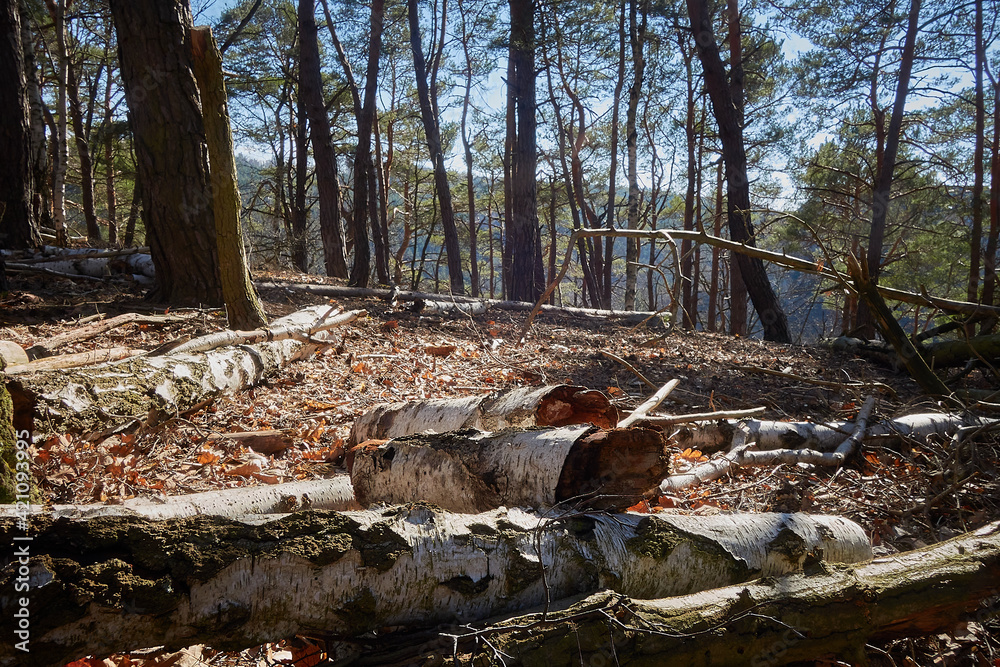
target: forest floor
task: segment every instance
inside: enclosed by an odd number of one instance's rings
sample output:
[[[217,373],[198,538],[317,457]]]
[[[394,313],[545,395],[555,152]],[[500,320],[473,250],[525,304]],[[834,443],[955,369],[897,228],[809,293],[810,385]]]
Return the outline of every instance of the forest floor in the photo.
[[[261,293],[271,319],[319,302],[368,311],[368,317],[334,331],[335,345],[309,360],[295,363],[253,390],[218,399],[194,413],[177,416],[154,427],[93,441],[62,433],[38,444],[39,481],[50,503],[118,502],[136,496],[159,496],[326,477],[343,471],[344,443],[354,419],[377,403],[479,394],[514,386],[567,383],[602,390],[624,411],[634,407],[659,386],[674,378],[682,381],[659,412],[677,414],[764,406],[763,419],[824,422],[851,419],[867,395],[877,396],[876,415],[886,417],[941,410],[907,376],[882,363],[825,347],[783,345],[704,332],[691,333],[665,327],[658,321],[635,327],[608,319],[540,314],[523,345],[515,344],[528,313],[496,310],[472,317],[421,315],[376,299],[328,299],[274,287]],[[901,448],[865,447],[839,470],[782,465],[770,468],[745,468],[639,510],[708,513],[728,511],[800,511],[848,516],[869,531],[877,554],[890,554],[937,542],[1000,519],[1000,441],[981,436],[969,455],[960,459],[946,441],[917,443]],[[77,327],[82,319],[130,312],[165,312],[143,299],[140,288],[28,275],[12,275],[12,290],[0,303],[0,337],[26,347]],[[868,650],[873,665],[1000,665],[1000,626],[993,620],[965,625],[952,634],[891,642]],[[150,350],[171,339],[208,333],[226,327],[223,311],[202,309],[192,321],[162,325],[130,324],[61,350],[65,353],[118,346]],[[232,655],[205,651],[191,665],[290,665],[291,646],[279,643]],[[279,428],[294,435],[292,447],[265,457],[218,435]],[[132,656],[74,663],[94,665],[180,665]],[[267,274],[269,281],[324,282],[316,276]],[[675,468],[689,466],[701,453],[675,450]],[[765,374],[761,369],[800,377]],[[612,353],[633,368],[604,355]]]

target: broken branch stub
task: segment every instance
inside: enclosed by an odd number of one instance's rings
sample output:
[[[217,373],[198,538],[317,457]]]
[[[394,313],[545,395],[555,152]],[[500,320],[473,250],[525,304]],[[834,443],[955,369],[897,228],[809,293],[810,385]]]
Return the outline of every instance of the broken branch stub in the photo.
[[[492,434],[471,430],[404,436],[379,445],[362,445],[353,450],[349,466],[356,497],[362,506],[423,501],[457,512],[479,512],[503,506],[549,507],[565,502],[598,509],[624,509],[651,495],[669,468],[664,436],[657,430],[639,428],[602,430],[589,426],[571,426],[546,429],[506,429]]]

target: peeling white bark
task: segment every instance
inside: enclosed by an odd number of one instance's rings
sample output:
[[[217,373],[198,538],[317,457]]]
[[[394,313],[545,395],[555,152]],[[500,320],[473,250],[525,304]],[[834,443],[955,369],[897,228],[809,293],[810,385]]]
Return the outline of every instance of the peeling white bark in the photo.
[[[135,420],[147,422],[188,410],[219,395],[233,393],[256,384],[288,363],[312,354],[319,344],[287,339],[218,349],[210,352],[153,357],[143,356],[86,368],[19,375],[8,379],[7,387],[14,402],[16,428],[45,433],[65,431],[87,432],[112,430]],[[330,306],[313,306],[275,321],[274,326],[310,328],[328,310]],[[325,335],[321,331],[314,338],[319,342]],[[365,311],[355,311],[359,317]]]
[[[607,587],[632,597],[662,597],[749,580],[764,573],[775,574],[801,569],[809,553],[854,562],[871,557],[864,530],[845,519],[782,514],[717,516],[574,515],[552,520],[511,508],[478,515],[450,514],[414,504],[381,512],[308,513],[245,524],[200,518],[169,522],[106,518],[57,523],[35,534],[31,553],[60,554],[58,569],[51,559],[34,556],[29,566],[32,585],[32,658],[47,665],[88,654],[105,655],[159,644],[171,648],[202,642],[233,650],[321,628],[334,637],[351,638],[392,626],[413,628],[445,623],[466,623]],[[19,664],[21,656],[8,643],[0,644],[0,666]],[[0,584],[7,586],[16,574],[17,561],[7,559]],[[115,573],[113,585],[104,584],[102,572]],[[12,533],[15,524],[5,521],[1,532]]]
[[[54,519],[90,519],[98,517],[140,517],[159,520],[180,518],[203,515],[235,519],[260,514],[279,514],[309,509],[342,511],[361,508],[355,500],[349,476],[341,475],[333,478],[264,486],[243,487],[161,498],[133,498],[118,504],[62,504],[49,506],[32,505],[28,515]],[[16,518],[22,514],[16,506],[0,504],[0,518]]]
[[[472,428],[484,431],[493,431],[508,427],[559,426],[578,423],[593,423],[601,427],[611,427],[617,420],[617,411],[602,392],[572,385],[557,385],[537,388],[522,387],[499,393],[450,399],[431,399],[415,402],[400,402],[379,405],[358,418],[352,428],[348,443],[352,445],[373,439],[384,440],[414,434],[431,432],[438,433]]]
[[[853,423],[840,421],[827,424],[804,422],[782,422],[755,420],[744,420],[749,429],[753,432],[759,449],[787,449],[806,448],[824,451],[835,450],[854,429]],[[923,440],[932,435],[951,437],[960,427],[972,425],[988,425],[992,420],[954,414],[922,413],[886,420],[881,420],[869,425],[864,442],[882,444],[903,439]],[[675,431],[674,437],[678,445],[685,448],[699,449],[708,453],[728,448],[737,422],[727,420],[702,424],[695,428],[682,427]]]

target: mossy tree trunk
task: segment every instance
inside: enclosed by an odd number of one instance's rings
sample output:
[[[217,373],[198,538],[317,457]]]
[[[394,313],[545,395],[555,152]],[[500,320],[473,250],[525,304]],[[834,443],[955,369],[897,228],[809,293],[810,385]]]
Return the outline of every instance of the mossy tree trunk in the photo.
[[[221,285],[227,311],[229,327],[236,330],[251,330],[266,326],[267,319],[250,277],[240,219],[241,205],[225,84],[223,79],[221,55],[209,27],[197,27],[192,30],[193,69],[201,94],[201,105],[209,153],[213,208]]]
[[[25,593],[30,602],[32,664],[56,664],[87,655],[99,656],[153,646],[179,648],[202,642],[223,650],[237,650],[322,628],[327,635],[365,645],[364,636],[387,626],[418,628],[449,622],[465,623],[608,587],[635,597],[664,597],[800,569],[808,554],[821,550],[831,560],[853,562],[870,557],[870,548],[862,528],[843,519],[779,514],[706,517],[654,517],[638,515],[577,515],[554,521],[515,508],[483,514],[449,514],[420,504],[377,511],[343,513],[310,511],[247,523],[207,516],[164,521],[125,517],[67,520],[32,519],[30,580],[45,583]],[[0,577],[0,591],[9,594],[21,563],[7,556]],[[22,655],[6,642],[0,644],[0,666],[19,664]],[[11,519],[0,520],[0,540],[22,533]],[[9,637],[16,618],[5,614],[0,626]]]

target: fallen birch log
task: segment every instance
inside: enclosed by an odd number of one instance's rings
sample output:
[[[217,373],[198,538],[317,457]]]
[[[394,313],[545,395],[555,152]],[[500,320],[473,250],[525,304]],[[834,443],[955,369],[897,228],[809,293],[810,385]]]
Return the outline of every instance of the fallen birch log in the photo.
[[[92,519],[100,517],[140,517],[157,520],[174,519],[203,515],[236,519],[257,514],[281,514],[310,509],[343,511],[358,508],[348,476],[342,475],[328,479],[293,482],[284,484],[244,487],[161,498],[133,498],[118,504],[64,504],[48,506],[32,505],[28,515],[54,520],[61,519]],[[0,518],[15,518],[22,515],[17,507],[10,505],[0,505]]]
[[[294,339],[305,342],[318,333],[332,329],[357,319],[359,311],[342,312],[339,307],[327,307],[311,326],[304,327],[298,322],[287,323],[278,321],[265,328],[248,331],[224,330],[189,340],[161,352],[175,355],[209,351],[223,346],[254,344],[258,343]]]
[[[823,424],[808,422],[781,422],[749,419],[743,421],[754,435],[758,450],[807,448],[822,451],[829,451],[838,447],[853,430],[853,423],[840,421]],[[920,413],[887,420],[882,420],[869,424],[864,442],[885,445],[908,440],[921,441],[933,435],[949,438],[960,428],[967,426],[986,426],[993,421],[974,416],[938,413]],[[696,427],[682,426],[671,435],[681,448],[698,449],[708,454],[725,449],[729,447],[738,422],[731,420],[721,420],[714,422],[700,424]],[[639,424],[656,425],[655,417]]]
[[[592,423],[602,428],[610,428],[618,419],[617,410],[602,392],[571,385],[555,385],[542,387],[520,387],[505,392],[451,399],[430,399],[414,402],[399,402],[379,405],[359,417],[353,425],[348,442],[353,445],[372,439],[382,440],[429,431],[440,433],[470,428],[491,432],[505,427],[562,426],[571,424]]]
[[[660,664],[713,667],[774,666],[790,664],[868,664],[864,646],[872,642],[949,632],[971,617],[983,602],[996,595],[1000,583],[1000,528],[996,523],[940,544],[854,566],[814,567],[800,573],[666,599],[636,600],[608,590],[548,613],[520,616],[478,629],[463,628],[423,644],[441,647],[432,653],[418,649],[399,652],[406,664],[453,664],[451,655],[462,655],[462,664],[485,664],[501,651],[506,665],[544,665],[551,667],[604,664]],[[982,610],[981,620],[996,615],[996,607]],[[382,638],[383,643],[394,644],[392,636]],[[422,659],[433,656],[439,660],[429,663]]]
[[[31,585],[27,593],[32,664],[55,665],[87,655],[103,656],[153,646],[175,649],[202,642],[224,650],[236,650],[320,629],[330,637],[352,639],[393,626],[413,629],[449,622],[470,622],[609,587],[633,597],[659,597],[691,592],[799,569],[809,555],[821,552],[831,561],[854,562],[870,558],[870,548],[862,528],[838,517],[775,514],[708,517],[621,515],[577,515],[555,522],[518,510],[501,510],[479,515],[451,514],[416,505],[379,512],[306,512],[245,522],[209,517],[157,521],[129,516],[83,520],[32,520],[26,565],[16,556],[4,556],[0,587],[9,592],[23,571]],[[0,643],[0,667],[22,664],[23,655],[10,640]],[[12,520],[0,520],[0,534],[8,543],[23,532]],[[6,613],[0,623],[6,637],[16,637],[16,618]]]
[[[154,422],[166,416],[181,413],[217,396],[238,391],[254,385],[292,361],[306,357],[317,349],[318,344],[288,339],[220,349],[204,353],[150,357],[142,356],[86,368],[16,375],[7,379],[6,388],[13,400],[15,429],[32,433],[111,431],[133,421]],[[275,321],[276,325],[310,329],[329,310],[329,306],[313,306]],[[353,317],[361,317],[365,311],[353,311]]]
[[[659,431],[641,428],[600,430],[588,425],[545,429],[507,429],[492,433],[461,431],[400,437],[380,445],[360,446],[353,450],[348,464],[357,500],[365,508],[375,503],[396,504],[420,500],[456,512],[480,512],[499,507],[551,507],[564,503],[596,509],[623,509],[653,495],[670,466],[664,439]]]
[[[482,304],[489,308],[517,311],[531,311],[535,304],[524,302],[483,299],[472,297],[411,291],[353,287],[319,284],[280,283],[261,281],[255,281],[257,288],[270,289],[282,289],[326,296],[346,298],[379,298],[387,301],[393,298],[402,302],[422,301],[446,304]],[[547,313],[614,319],[618,319],[627,323],[636,323],[648,320],[654,321],[654,325],[662,325],[661,318],[667,316],[659,312],[623,311],[594,309],[564,306],[560,307],[544,304],[540,310]]]

